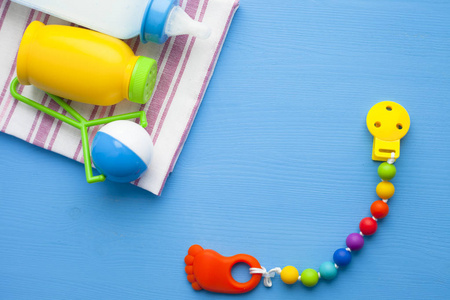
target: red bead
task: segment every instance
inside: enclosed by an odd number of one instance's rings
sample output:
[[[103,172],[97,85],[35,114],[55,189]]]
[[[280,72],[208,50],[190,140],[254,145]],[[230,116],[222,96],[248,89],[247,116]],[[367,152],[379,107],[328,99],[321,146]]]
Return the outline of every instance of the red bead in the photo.
[[[389,207],[386,203],[381,200],[376,200],[378,201],[373,202],[370,209],[372,214],[375,218],[380,219],[386,217],[389,211]]]
[[[375,233],[377,229],[377,223],[373,218],[367,217],[363,219],[362,219],[359,225],[360,229],[361,232],[365,235],[371,235]]]

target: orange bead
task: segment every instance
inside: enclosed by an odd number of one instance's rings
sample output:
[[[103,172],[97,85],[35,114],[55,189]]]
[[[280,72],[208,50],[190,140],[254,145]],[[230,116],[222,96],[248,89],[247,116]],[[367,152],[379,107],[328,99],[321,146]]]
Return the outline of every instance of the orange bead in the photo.
[[[376,200],[378,201],[373,202],[370,209],[372,214],[375,218],[380,219],[386,217],[389,211],[389,207],[386,203],[381,200]]]

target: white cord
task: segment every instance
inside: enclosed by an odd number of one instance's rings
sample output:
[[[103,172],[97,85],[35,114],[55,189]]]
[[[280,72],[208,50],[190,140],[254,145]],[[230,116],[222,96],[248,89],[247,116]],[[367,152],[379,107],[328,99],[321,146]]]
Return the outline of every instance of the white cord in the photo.
[[[272,282],[271,278],[275,277],[275,274],[281,275],[281,268],[277,267],[272,269],[268,271],[263,267],[260,268],[250,268],[250,274],[261,274],[263,278],[264,276],[264,280],[263,282],[266,287],[270,287],[272,286]],[[391,158],[387,160],[388,165],[389,164],[393,164],[395,161],[395,152],[391,152]],[[346,248],[346,251],[351,252],[351,248]],[[336,264],[334,264],[335,268],[337,269],[340,267]],[[359,234],[363,237],[364,237],[364,235],[361,231]],[[297,281],[301,281],[301,276],[299,276]],[[383,199],[383,202],[387,203],[387,199]],[[372,217],[376,222],[378,218],[373,217]],[[321,276],[319,272],[318,273],[319,278],[321,278]]]
[[[281,275],[281,268],[278,267],[274,268],[267,272],[267,270],[263,267],[260,268],[250,268],[250,274],[260,274],[264,277],[264,281],[263,282],[266,287],[270,287],[272,286],[272,282],[271,278],[275,277],[275,274]]]
[[[391,158],[387,160],[388,165],[389,164],[393,164],[396,160],[395,159],[395,152],[392,152],[391,154]]]

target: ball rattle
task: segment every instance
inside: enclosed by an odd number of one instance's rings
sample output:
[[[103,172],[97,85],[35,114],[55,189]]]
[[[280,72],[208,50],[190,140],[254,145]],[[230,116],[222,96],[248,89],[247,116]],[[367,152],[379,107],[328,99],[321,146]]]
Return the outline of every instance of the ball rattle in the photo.
[[[144,111],[140,111],[91,120],[87,120],[82,116],[72,107],[60,97],[49,93],[46,94],[62,107],[71,117],[65,115],[53,110],[22,95],[16,90],[19,83],[16,77],[11,83],[10,89],[12,96],[18,100],[39,110],[63,122],[80,130],[87,183],[103,182],[106,179],[117,182],[130,182],[139,178],[148,168],[153,152],[153,145],[151,137],[144,128],[147,126],[146,116]],[[92,145],[92,159],[96,167],[101,174],[93,176],[91,160],[91,153],[89,145],[88,128],[106,124],[101,128],[94,138]],[[140,125],[127,120],[140,118]]]
[[[143,127],[131,121],[120,120],[107,124],[101,128],[95,136],[92,145],[92,159],[95,166],[99,172],[106,176],[106,179],[117,182],[130,182],[136,180],[146,171],[149,164],[153,153],[153,144],[150,136]]]

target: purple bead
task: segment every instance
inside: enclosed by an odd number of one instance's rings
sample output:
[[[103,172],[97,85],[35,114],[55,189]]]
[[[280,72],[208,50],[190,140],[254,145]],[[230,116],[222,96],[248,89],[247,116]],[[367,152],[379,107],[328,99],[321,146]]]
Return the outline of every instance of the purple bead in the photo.
[[[353,233],[347,236],[346,243],[347,247],[349,247],[352,251],[355,250],[359,250],[363,247],[364,243],[364,238],[358,233]]]

